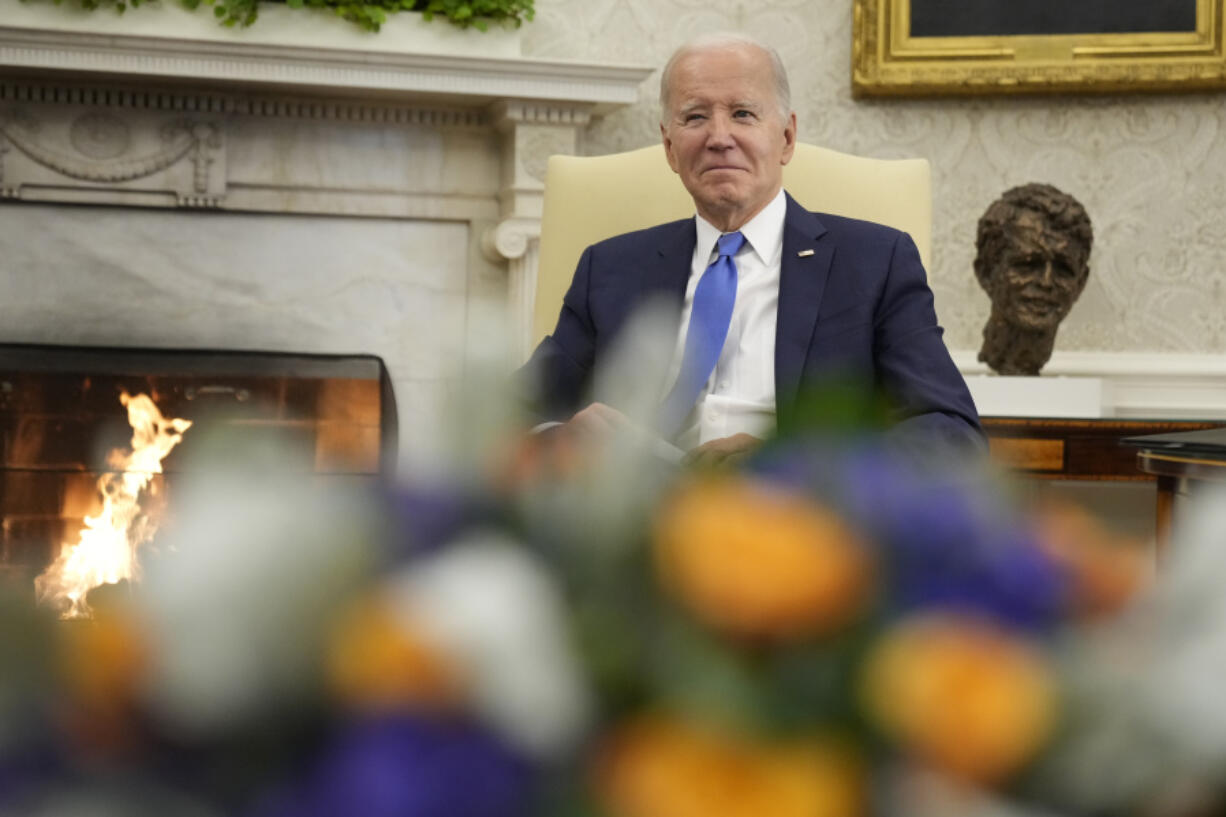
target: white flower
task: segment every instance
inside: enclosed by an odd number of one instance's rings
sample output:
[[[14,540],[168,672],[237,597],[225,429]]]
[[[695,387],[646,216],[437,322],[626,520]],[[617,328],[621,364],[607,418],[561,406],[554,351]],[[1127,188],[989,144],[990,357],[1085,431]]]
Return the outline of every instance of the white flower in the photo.
[[[175,486],[173,519],[164,528],[161,551],[149,562],[135,599],[144,631],[151,640],[151,665],[145,692],[151,706],[168,725],[190,734],[214,734],[309,695],[317,676],[324,629],[341,600],[363,575],[371,557],[370,521],[375,517],[355,492],[343,497],[332,481],[233,469],[187,476]]]
[[[519,748],[539,757],[555,757],[570,746],[587,724],[592,703],[567,642],[562,603],[557,590],[540,564],[520,547],[500,534],[491,532],[469,536],[395,576],[390,583],[392,601],[408,628],[424,630],[425,636],[444,649],[463,670],[476,711]]]

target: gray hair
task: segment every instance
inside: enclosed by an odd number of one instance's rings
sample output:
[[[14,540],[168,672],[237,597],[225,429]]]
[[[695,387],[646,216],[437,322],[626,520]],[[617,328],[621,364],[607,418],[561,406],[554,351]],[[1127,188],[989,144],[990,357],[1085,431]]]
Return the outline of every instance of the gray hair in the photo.
[[[667,118],[670,102],[672,73],[676,64],[681,58],[697,52],[747,46],[759,50],[767,56],[771,65],[776,100],[781,116],[786,119],[791,111],[790,94],[790,86],[783,62],[778,52],[773,48],[748,35],[735,32],[717,32],[700,35],[686,42],[675,51],[663,68],[660,78],[660,101],[662,113],[662,123]]]

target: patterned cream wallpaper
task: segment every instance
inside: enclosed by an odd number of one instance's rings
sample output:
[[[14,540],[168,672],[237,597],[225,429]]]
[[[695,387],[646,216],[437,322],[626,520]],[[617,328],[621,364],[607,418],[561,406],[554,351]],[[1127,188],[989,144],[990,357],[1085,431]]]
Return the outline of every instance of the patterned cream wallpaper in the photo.
[[[740,30],[775,44],[788,66],[802,140],[850,152],[879,157],[927,156],[934,164],[934,261],[930,277],[951,349],[978,349],[989,303],[971,274],[976,222],[986,207],[1008,187],[1032,181],[1051,183],[1080,199],[1094,221],[1095,239],[1089,284],[1060,331],[1057,351],[1226,352],[1226,94],[856,101],[850,95],[851,0],[537,0],[537,20],[525,30],[525,53],[533,56],[661,65],[678,43],[707,30]],[[600,155],[658,141],[655,79],[643,84],[639,103],[593,123],[585,135],[583,153]]]

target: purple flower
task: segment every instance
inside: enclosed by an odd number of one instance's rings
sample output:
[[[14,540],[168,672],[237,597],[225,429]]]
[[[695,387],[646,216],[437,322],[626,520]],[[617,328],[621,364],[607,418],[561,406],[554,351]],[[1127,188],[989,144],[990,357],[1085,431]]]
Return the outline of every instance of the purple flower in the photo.
[[[389,714],[348,723],[325,749],[306,777],[270,795],[254,813],[254,817],[454,817],[518,817],[527,813],[532,793],[533,776],[527,764],[489,734],[469,724],[428,719],[405,714]]]
[[[992,484],[974,480],[974,476],[938,468],[925,468],[884,448],[863,443],[857,446],[823,446],[810,443],[775,449],[753,465],[757,475],[796,490],[804,490],[840,511],[876,545],[890,590],[884,595],[893,610],[905,612],[924,607],[944,607],[991,617],[1014,627],[1044,631],[1056,623],[1067,602],[1067,580],[1060,568],[1031,539],[1021,521],[997,500]]]
[[[1016,515],[998,504],[985,487],[962,478],[884,467],[881,462],[868,460],[846,468],[849,507],[884,550],[892,569],[891,577],[899,607],[947,606],[994,617],[1011,626],[1043,631],[1056,624],[1066,602],[1067,584],[1063,572],[1038,546]]]
[[[445,545],[469,527],[491,519],[496,516],[490,501],[476,496],[457,485],[406,484],[397,488],[388,498],[391,519],[396,535],[393,543],[394,555],[404,557],[432,552]]]
[[[20,804],[27,798],[35,798],[57,782],[66,778],[69,773],[62,749],[51,745],[40,738],[20,745],[16,752],[0,753],[0,814],[21,813]]]

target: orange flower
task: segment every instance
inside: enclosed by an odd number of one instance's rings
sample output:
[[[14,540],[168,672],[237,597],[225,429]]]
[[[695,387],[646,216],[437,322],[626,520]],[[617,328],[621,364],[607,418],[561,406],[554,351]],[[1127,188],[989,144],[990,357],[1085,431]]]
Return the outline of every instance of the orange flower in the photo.
[[[131,743],[135,736],[130,728],[140,683],[147,666],[147,645],[131,617],[114,605],[101,605],[95,608],[93,619],[59,622],[58,665],[65,688],[65,707],[61,712],[64,724],[83,746],[114,749]]]
[[[344,702],[362,707],[401,707],[444,709],[453,707],[460,697],[458,674],[444,655],[393,615],[387,603],[374,599],[367,599],[355,605],[341,617],[332,635],[327,658],[327,680],[335,695]]]
[[[665,718],[647,718],[623,727],[608,744],[597,768],[597,791],[612,817],[854,817],[865,812],[864,771],[858,759],[842,745],[829,740],[810,739],[776,743],[750,742]]]
[[[981,621],[934,616],[905,622],[888,634],[868,659],[863,693],[867,709],[887,734],[928,763],[961,779],[983,783],[1001,782],[1033,757],[1053,728],[1056,715],[1056,690],[1042,657],[1031,646]]]
[[[798,637],[830,633],[847,624],[863,607],[870,584],[871,562],[861,542],[838,516],[800,497],[734,477],[692,482],[663,507],[655,529],[656,565],[663,582],[702,620],[730,634],[752,637]]]
[[[1108,615],[1117,612],[1153,577],[1154,552],[1139,541],[1113,534],[1088,512],[1072,503],[1047,503],[1036,515],[1041,546],[1047,553],[1064,567],[1072,579],[1073,600],[1079,612],[1089,616]]]

